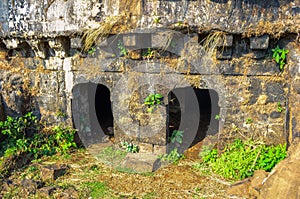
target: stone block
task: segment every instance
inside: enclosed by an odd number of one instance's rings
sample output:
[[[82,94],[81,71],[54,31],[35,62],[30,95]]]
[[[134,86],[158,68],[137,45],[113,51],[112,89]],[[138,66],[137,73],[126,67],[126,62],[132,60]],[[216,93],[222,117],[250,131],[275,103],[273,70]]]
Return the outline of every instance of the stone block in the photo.
[[[43,180],[44,181],[48,181],[48,180],[52,181],[57,179],[59,177],[63,175],[64,175],[68,168],[67,165],[63,165],[53,164],[52,165],[42,166],[41,169],[41,177]]]
[[[250,184],[250,180],[248,177],[247,179],[240,181],[237,182],[230,186],[227,191],[227,194],[231,196],[238,196],[243,197],[248,196],[248,191]]]
[[[276,102],[285,101],[284,91],[283,88],[284,86],[282,82],[269,82],[266,86],[266,94],[268,97],[267,103],[272,102]]]
[[[268,48],[269,44],[269,35],[262,35],[264,36],[256,37],[251,37],[250,40],[250,49],[255,50],[253,49],[258,50],[264,50]]]
[[[158,32],[151,35],[151,47],[154,48],[160,48],[164,49],[168,44],[169,39],[171,36],[171,34],[167,32]]]
[[[160,167],[160,161],[156,155],[149,154],[135,153],[128,153],[125,158],[123,164],[122,162],[122,167],[129,169],[135,172],[141,173],[146,172],[152,172],[156,170]]]

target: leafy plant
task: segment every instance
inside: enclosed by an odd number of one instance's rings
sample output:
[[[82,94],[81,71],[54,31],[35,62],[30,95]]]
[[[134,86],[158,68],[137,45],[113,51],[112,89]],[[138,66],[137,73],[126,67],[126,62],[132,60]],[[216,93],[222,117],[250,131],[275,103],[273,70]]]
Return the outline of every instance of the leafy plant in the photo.
[[[277,102],[277,112],[281,113],[284,109],[283,108],[280,102]]]
[[[43,132],[42,126],[34,115],[30,112],[25,115],[21,117],[7,117],[7,120],[3,122],[0,122],[1,133],[7,136],[5,140],[1,144],[1,150],[4,154],[5,157],[10,156],[16,154],[27,153],[31,154],[36,158],[46,155],[52,155],[56,153],[66,154],[71,148],[75,148],[76,144],[74,141],[74,134],[77,131],[68,127],[57,126],[53,127],[47,132]]]
[[[215,119],[218,120],[220,119],[220,115],[218,113],[216,116],[215,114]]]
[[[184,155],[179,153],[177,148],[174,148],[170,153],[161,155],[160,154],[159,159],[161,159],[163,161],[168,161],[166,162],[175,163],[179,161],[179,160],[184,158]]]
[[[139,147],[136,145],[131,143],[125,142],[121,142],[121,147],[125,149],[126,149],[127,152],[136,153],[140,152],[139,151]]]
[[[144,104],[148,106],[147,112],[152,113],[155,106],[155,105],[159,105],[162,104],[162,100],[163,96],[161,94],[157,93],[152,93],[154,94],[149,94],[144,101]]]
[[[209,150],[201,154],[204,163],[206,163],[211,166],[213,171],[218,174],[228,179],[237,180],[245,178],[253,175],[254,170],[258,170],[262,169],[267,171],[271,171],[271,170],[279,161],[283,160],[286,156],[286,145],[268,146],[264,144],[255,142],[250,140],[246,142],[242,142],[241,140],[235,140],[232,144],[228,144],[225,149],[224,153],[218,155],[217,149]]]
[[[120,51],[120,56],[127,56],[128,54],[127,50],[122,41],[120,40],[119,39],[117,47]]]
[[[275,49],[272,49],[273,55],[274,56],[272,56],[276,63],[280,65],[279,66],[280,71],[284,71],[283,70],[285,63],[287,53],[288,55],[289,50],[285,50],[284,48],[280,49],[278,45]]]
[[[179,142],[177,143],[182,143],[183,134],[184,132],[183,131],[175,130],[174,130],[170,138],[170,140],[172,143]]]

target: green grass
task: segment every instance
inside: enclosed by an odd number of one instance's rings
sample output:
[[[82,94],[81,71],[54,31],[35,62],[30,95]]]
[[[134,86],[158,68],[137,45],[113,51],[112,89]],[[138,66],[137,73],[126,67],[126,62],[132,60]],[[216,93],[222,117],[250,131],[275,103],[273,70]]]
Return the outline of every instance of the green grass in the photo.
[[[255,170],[264,170],[270,172],[277,163],[285,158],[287,154],[286,151],[286,145],[268,146],[264,144],[259,142],[255,142],[251,140],[244,142],[240,140],[236,140],[232,143],[227,145],[223,153],[221,154],[218,153],[217,149],[205,150],[200,154],[204,162],[198,163],[193,167],[200,169],[207,166],[211,168],[213,172],[218,174],[229,180],[240,180],[252,176]]]
[[[124,159],[128,152],[117,149],[115,149],[111,146],[104,148],[97,156],[98,159],[104,163],[105,163],[109,165],[118,166],[119,163]]]
[[[89,190],[90,194],[90,196],[94,199],[103,198],[107,196],[109,193],[110,195],[110,189],[107,187],[105,183],[101,182],[87,182],[83,185]]]

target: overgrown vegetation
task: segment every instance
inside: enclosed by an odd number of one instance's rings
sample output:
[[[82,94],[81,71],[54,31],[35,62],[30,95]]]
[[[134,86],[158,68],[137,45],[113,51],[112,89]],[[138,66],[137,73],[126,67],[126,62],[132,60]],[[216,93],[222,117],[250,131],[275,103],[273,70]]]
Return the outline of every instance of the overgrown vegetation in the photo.
[[[272,56],[276,63],[280,65],[279,66],[280,71],[283,71],[286,59],[286,55],[288,54],[289,50],[285,50],[284,48],[280,49],[278,45],[275,49],[272,49],[273,55],[274,56]]]
[[[244,142],[240,140],[235,140],[232,144],[228,144],[224,150],[223,154],[218,154],[217,149],[205,150],[199,155],[203,158],[203,163],[198,163],[195,167],[200,167],[204,164],[212,168],[212,171],[222,176],[227,179],[232,180],[237,180],[252,176],[255,170],[263,170],[270,171],[277,163],[285,158],[287,154],[286,151],[286,145],[268,146],[264,144],[259,142],[255,142],[251,140]]]
[[[49,128],[44,128],[35,115],[30,112],[25,115],[21,117],[7,117],[6,121],[0,123],[1,134],[4,134],[4,139],[1,143],[0,150],[0,154],[2,162],[6,158],[16,155],[27,154],[33,158],[33,159],[37,159],[43,156],[49,156],[58,153],[62,155],[66,155],[72,148],[76,148],[76,144],[74,141],[74,135],[76,131],[68,127],[56,126]]]

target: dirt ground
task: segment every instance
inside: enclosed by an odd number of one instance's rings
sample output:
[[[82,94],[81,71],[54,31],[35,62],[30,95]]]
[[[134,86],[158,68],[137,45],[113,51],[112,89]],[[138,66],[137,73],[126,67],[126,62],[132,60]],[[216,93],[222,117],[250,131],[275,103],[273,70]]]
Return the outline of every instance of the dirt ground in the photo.
[[[46,182],[45,187],[53,186],[60,187],[56,192],[50,194],[48,198],[109,198],[148,199],[157,198],[162,199],[187,198],[226,198],[226,190],[230,183],[207,171],[194,168],[195,164],[200,161],[198,155],[201,142],[186,152],[186,158],[181,160],[176,164],[171,164],[159,169],[152,173],[145,173],[139,174],[115,169],[100,162],[86,150],[80,150],[73,153],[67,158],[58,156],[54,157],[45,158],[37,162],[33,163],[26,168],[13,173],[9,180],[16,184],[20,183],[22,179],[28,179],[41,180],[38,170],[34,175],[27,170],[34,165],[62,164],[66,164],[69,168],[65,174],[52,182]],[[34,194],[20,196],[11,189],[2,192],[4,198],[36,198],[40,198],[38,189]],[[91,190],[86,184],[90,183],[101,182],[105,184],[105,190],[99,190],[101,196],[90,197],[93,192],[98,190]],[[62,197],[71,187],[74,193],[65,197]],[[25,189],[21,187],[16,187],[15,190]],[[47,198],[45,195],[43,198]]]

